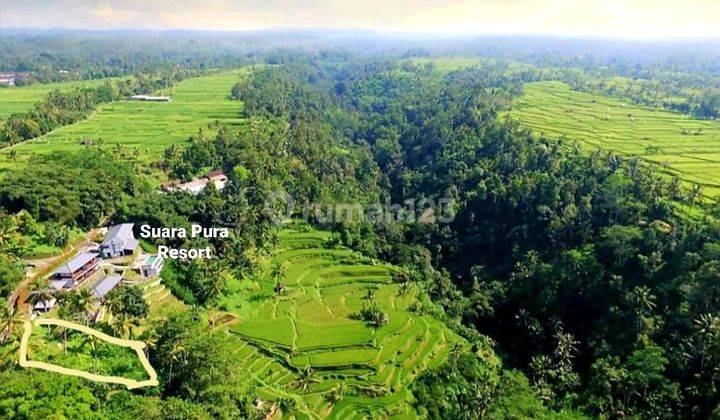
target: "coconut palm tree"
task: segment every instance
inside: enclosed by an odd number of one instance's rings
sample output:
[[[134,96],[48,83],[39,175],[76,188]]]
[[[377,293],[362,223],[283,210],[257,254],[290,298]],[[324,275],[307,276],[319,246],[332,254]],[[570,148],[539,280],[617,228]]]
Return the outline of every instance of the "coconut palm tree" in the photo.
[[[97,367],[97,360],[98,350],[99,338],[93,335],[85,334],[82,345],[83,347],[87,345],[90,346],[94,362]]]
[[[450,352],[451,358],[457,359],[463,353],[464,349],[464,347],[459,343],[455,343],[452,348]]]
[[[285,276],[285,266],[282,264],[277,263],[272,266],[270,274],[272,279],[277,283],[278,282]]]
[[[367,288],[363,297],[363,299],[370,301],[374,301],[376,293],[374,288]]]
[[[88,314],[93,308],[95,301],[93,293],[86,289],[82,289],[77,291],[63,293],[57,296],[61,306],[60,313],[61,317],[75,321],[82,321],[86,326],[88,323]]]
[[[18,307],[14,305],[10,306],[3,304],[0,313],[0,345],[6,341],[11,337],[13,337],[24,323],[24,314],[20,311]]]
[[[14,335],[7,340],[4,345],[5,350],[0,356],[0,366],[7,366],[12,361],[16,364],[17,360],[16,356],[20,346],[20,341],[18,335]]]
[[[104,303],[107,310],[111,313],[113,317],[121,313],[124,307],[124,303],[122,300],[122,295],[118,293],[109,293]]]
[[[16,167],[17,167],[17,162],[19,158],[19,153],[17,150],[13,149],[11,149],[8,153],[8,157],[13,161]]]
[[[91,312],[93,308],[96,301],[95,297],[90,290],[86,289],[80,289],[76,294],[76,306],[77,312],[80,317],[84,322],[87,326],[89,318],[87,316],[90,311]]]
[[[405,283],[400,283],[397,293],[400,296],[404,296],[408,294],[412,289],[412,283],[408,282],[403,282]]]
[[[673,198],[678,199],[682,197],[683,191],[682,187],[682,183],[679,177],[675,176],[668,186],[669,192]]]
[[[209,300],[213,300],[221,294],[225,287],[226,279],[222,270],[216,269],[210,271],[210,277],[208,285],[208,292]]]
[[[124,160],[126,156],[126,154],[124,146],[119,142],[117,142],[114,147],[113,151],[116,158],[120,160]]]
[[[300,371],[300,376],[295,382],[296,386],[304,392],[308,391],[311,388],[312,384],[319,381],[314,377],[314,372],[310,365],[306,365],[305,368]]]
[[[17,225],[11,217],[2,217],[0,220],[0,249],[7,247],[13,240],[15,236],[17,229]]]
[[[630,293],[629,299],[636,316],[636,328],[638,336],[642,332],[643,326],[647,317],[656,306],[655,302],[656,296],[652,293],[650,288],[646,286],[636,286]]]
[[[142,341],[146,343],[145,351],[146,357],[150,358],[149,357],[149,349],[155,349],[158,343],[159,337],[157,329],[153,328],[146,330],[142,337]]]
[[[43,281],[37,279],[30,283],[29,288],[29,293],[28,302],[34,307],[38,303],[48,301],[54,298],[54,294],[53,291],[46,287]]]
[[[294,411],[296,406],[296,402],[294,399],[287,397],[280,397],[275,403],[282,413],[284,417],[285,415],[289,416]]]
[[[113,324],[113,328],[116,334],[123,338],[126,334],[131,340],[133,337],[133,328],[139,325],[137,318],[131,316],[126,314],[121,314],[115,318]]]
[[[344,396],[346,394],[347,388],[346,384],[343,382],[341,382],[331,390],[329,394],[327,394],[327,400],[332,403],[336,403],[340,401]]]
[[[698,338],[698,344],[700,355],[700,372],[704,371],[706,362],[709,355],[713,354],[713,349],[720,349],[720,317],[710,314],[701,314],[694,322],[696,331],[696,335]]]
[[[173,371],[174,365],[183,362],[185,358],[186,354],[185,348],[179,343],[174,343],[172,347],[169,352],[168,357],[170,360],[169,372],[168,379],[166,383],[170,383],[172,381]]]
[[[695,205],[695,204],[699,202],[703,195],[703,189],[701,185],[696,184],[692,188],[688,193],[688,197],[687,198],[690,206],[692,209]]]
[[[72,306],[69,301],[67,292],[59,295],[58,300],[60,303],[60,308],[58,314],[61,319],[73,319]],[[63,342],[63,351],[66,352],[67,350],[67,328],[63,326],[57,326],[53,327],[53,333],[59,336],[62,336]]]

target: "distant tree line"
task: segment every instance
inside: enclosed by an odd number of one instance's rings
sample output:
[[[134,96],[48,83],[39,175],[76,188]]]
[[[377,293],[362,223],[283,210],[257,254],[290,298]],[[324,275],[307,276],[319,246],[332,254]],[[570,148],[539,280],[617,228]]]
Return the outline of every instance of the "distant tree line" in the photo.
[[[119,37],[117,33],[105,34],[101,33],[91,34],[70,31],[60,36],[52,33],[28,33],[5,31],[0,43],[1,55],[0,72],[16,72],[24,74],[18,83],[45,83],[72,80],[96,79],[137,74],[152,74],[170,72],[180,68],[201,71],[218,68],[237,67],[253,61],[252,54],[259,49],[256,43],[229,43],[198,34],[194,36],[189,34],[161,35],[145,33],[131,33]]]

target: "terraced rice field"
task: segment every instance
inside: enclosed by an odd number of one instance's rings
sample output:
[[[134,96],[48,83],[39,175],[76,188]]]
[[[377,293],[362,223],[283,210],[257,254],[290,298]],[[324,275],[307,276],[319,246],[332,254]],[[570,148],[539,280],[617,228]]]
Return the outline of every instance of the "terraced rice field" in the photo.
[[[188,141],[189,136],[197,134],[199,129],[217,121],[232,125],[243,124],[242,111],[242,102],[229,99],[231,88],[245,73],[244,69],[235,71],[183,80],[173,88],[160,92],[172,96],[172,102],[121,101],[102,105],[88,118],[75,124],[59,128],[46,135],[33,140],[4,149],[0,153],[0,166],[12,167],[8,154],[10,148],[18,152],[20,162],[33,154],[46,154],[54,152],[66,152],[82,150],[81,140],[87,139],[100,140],[106,148],[114,147],[118,144],[137,155],[140,161],[146,162],[158,157],[169,145]]]
[[[143,297],[148,303],[150,307],[150,317],[153,318],[163,317],[174,311],[176,311],[184,309],[184,305],[171,293],[171,291],[162,284],[162,279],[158,277],[144,282],[135,286],[139,288],[143,291]]]
[[[16,113],[23,113],[32,109],[34,105],[42,100],[46,95],[55,90],[64,91],[68,91],[77,88],[84,88],[100,86],[107,81],[115,81],[123,79],[125,77],[111,78],[86,80],[41,84],[33,84],[25,86],[6,88],[0,88],[0,119],[4,119]]]
[[[290,398],[296,401],[295,416],[313,418],[326,417],[340,419],[370,417],[412,418],[416,415],[409,405],[410,393],[407,385],[420,373],[443,362],[453,345],[461,340],[441,322],[429,316],[412,313],[408,308],[417,301],[415,288],[405,291],[392,281],[394,267],[375,262],[347,249],[327,247],[326,242],[330,234],[299,225],[282,232],[268,266],[282,265],[284,272],[279,281],[287,287],[284,293],[276,294],[273,290],[277,280],[271,277],[270,269],[250,287],[236,293],[230,293],[221,300],[220,307],[238,316],[238,321],[229,326],[227,339],[237,341],[235,356],[245,361],[249,376],[258,384],[261,396],[266,399]],[[372,327],[354,317],[368,301],[367,289],[374,290],[374,300],[389,317],[389,323],[379,328]],[[300,374],[308,365],[312,371],[312,380],[303,387]],[[333,402],[327,397],[343,387],[342,398]]]
[[[639,156],[647,161],[658,165],[663,171],[678,176],[685,181],[702,185],[706,195],[713,197],[720,195],[720,122],[697,120],[685,115],[654,108],[637,106],[616,99],[594,94],[572,91],[569,85],[559,82],[539,82],[526,84],[524,95],[515,102],[509,115],[531,129],[535,133],[549,137],[563,137],[585,144],[587,150],[603,149],[629,156]]]

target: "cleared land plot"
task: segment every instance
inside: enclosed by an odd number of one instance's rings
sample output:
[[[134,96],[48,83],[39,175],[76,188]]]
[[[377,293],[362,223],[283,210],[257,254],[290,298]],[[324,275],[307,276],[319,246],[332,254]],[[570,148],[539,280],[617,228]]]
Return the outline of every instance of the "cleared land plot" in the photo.
[[[20,350],[20,366],[41,369],[67,375],[82,377],[93,381],[125,385],[129,389],[158,385],[157,376],[144,353],[146,345],[142,342],[116,338],[88,327],[59,319],[39,319],[34,323],[26,322]]]
[[[416,416],[409,403],[408,384],[423,371],[442,363],[452,346],[461,341],[444,324],[428,316],[419,315],[408,310],[409,306],[417,302],[417,288],[411,287],[402,289],[391,281],[395,267],[376,263],[350,250],[325,245],[330,233],[313,230],[299,223],[281,232],[279,241],[255,287],[245,287],[223,297],[220,306],[234,312],[240,320],[229,327],[227,339],[237,341],[235,356],[244,362],[248,376],[254,379],[263,398],[273,400],[283,397],[296,400],[296,415],[313,418],[384,418],[400,414],[410,417]],[[387,324],[375,329],[355,316],[369,302],[368,289],[373,290],[374,301],[389,317]],[[342,383],[346,389],[341,399],[333,404],[327,395]],[[277,263],[283,267],[284,274],[279,278],[272,278],[271,271]],[[308,365],[313,371],[311,380],[303,383],[302,372]],[[287,286],[286,291],[276,295],[273,290],[277,280]]]
[[[77,88],[89,88],[99,86],[103,84],[107,81],[119,81],[127,77],[110,78],[85,80],[42,84],[33,84],[25,86],[6,88],[0,88],[0,119],[7,118],[13,114],[26,112],[32,109],[34,105],[42,100],[49,93],[56,90],[64,92]]]
[[[629,156],[639,156],[652,163],[659,164],[664,171],[678,176],[685,181],[704,185],[706,195],[714,197],[720,195],[720,122],[697,120],[685,115],[654,108],[638,106],[616,99],[595,94],[572,91],[569,85],[559,82],[539,82],[526,84],[524,95],[515,101],[509,115],[537,134],[549,137],[564,137],[586,145],[586,149],[591,150],[598,148]]]
[[[126,149],[137,153],[139,160],[147,161],[157,157],[170,145],[187,142],[189,137],[216,121],[232,125],[243,124],[244,120],[241,115],[243,109],[241,101],[231,100],[229,96],[232,86],[239,81],[243,74],[243,69],[230,72],[183,80],[173,88],[162,92],[172,97],[172,102],[157,102],[123,101],[101,105],[89,118],[72,125],[61,127],[42,137],[4,149],[0,154],[0,166],[10,167],[8,154],[10,148],[18,152],[20,162],[33,154],[46,154],[54,152],[68,152],[82,150],[81,140],[86,139],[98,140],[107,148],[115,147],[119,144]]]

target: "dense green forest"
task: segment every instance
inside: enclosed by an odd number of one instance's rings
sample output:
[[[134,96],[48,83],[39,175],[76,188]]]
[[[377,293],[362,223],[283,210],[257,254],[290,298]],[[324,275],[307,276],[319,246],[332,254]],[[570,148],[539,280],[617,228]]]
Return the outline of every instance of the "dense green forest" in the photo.
[[[404,265],[421,274],[437,268],[436,277],[416,276],[430,282],[434,299],[444,304],[446,312],[498,341],[510,365],[520,367],[530,376],[539,394],[554,407],[580,407],[589,414],[627,414],[651,418],[665,415],[707,417],[717,410],[717,368],[710,353],[717,350],[717,298],[714,250],[720,245],[716,220],[693,221],[674,210],[672,184],[635,161],[595,150],[589,155],[571,144],[534,138],[513,123],[498,122],[497,114],[522,87],[520,80],[505,78],[501,70],[461,70],[442,77],[424,68],[372,63],[367,64],[311,62],[264,71],[239,88],[249,114],[298,121],[310,118],[331,126],[336,136],[370,150],[383,174],[384,193],[394,197],[455,197],[458,215],[450,225],[362,224],[336,226],[344,243]]]
[[[318,33],[290,48],[275,48],[293,35],[262,36],[256,45],[232,36],[213,51],[214,36],[149,39],[137,34],[125,39],[8,36],[0,40],[4,70],[31,72],[34,82],[54,80],[57,69],[68,68],[79,78],[135,74],[133,79],[92,89],[50,94],[31,111],[2,122],[0,148],[85,118],[96,106],[131,94],[154,92],[182,79],[218,68],[260,62],[226,94],[241,103],[246,124],[202,126],[187,144],[168,147],[160,160],[145,168],[131,155],[86,140],[75,151],[33,156],[0,174],[0,292],[9,297],[23,278],[30,241],[61,247],[68,244],[70,231],[128,222],[162,227],[217,226],[232,230],[230,238],[155,239],[144,246],[211,247],[217,259],[168,262],[161,277],[186,310],[153,319],[142,295],[122,292],[111,299],[142,340],[153,343],[150,357],[162,384],[138,392],[23,368],[15,362],[23,316],[3,299],[0,342],[0,416],[9,418],[66,417],[71,418],[265,418],[272,409],[258,404],[259,384],[239,374],[245,367],[229,334],[219,329],[228,299],[243,281],[259,278],[283,227],[268,208],[268,198],[280,193],[293,197],[295,206],[278,210],[333,234],[326,247],[345,247],[370,260],[394,264],[393,284],[419,292],[409,312],[441,322],[459,338],[441,365],[418,372],[407,388],[413,415],[434,418],[712,418],[720,416],[720,232],[717,207],[637,158],[584,149],[573,141],[535,136],[516,121],[501,117],[523,92],[524,82],[563,80],[573,87],[714,120],[718,115],[718,51],[693,44],[686,61],[685,49],[673,44],[640,57],[640,47],[593,42],[572,44],[520,38],[408,45],[392,40],[378,46],[372,39],[328,41]],[[328,219],[312,205],[402,203],[408,200],[449,203],[449,221],[436,212],[418,219],[400,205],[384,220]],[[209,186],[196,196],[179,191],[159,194],[157,175],[186,181],[221,167],[231,180],[221,192]],[[476,65],[443,72],[433,63],[414,64],[407,58],[453,55],[483,58]],[[378,328],[389,321],[370,290],[357,317]],[[331,407],[353,392],[368,398],[385,397],[359,385],[351,391],[340,385],[320,392]],[[288,417],[302,400],[289,394],[273,399],[280,412]],[[297,389],[311,388],[319,379],[309,366],[299,371]],[[77,296],[68,307],[70,319],[84,312]],[[116,333],[117,324],[100,322],[98,329]],[[278,279],[288,267],[271,267]],[[373,45],[359,53],[348,52],[359,45]],[[44,53],[52,47],[67,54]]]

